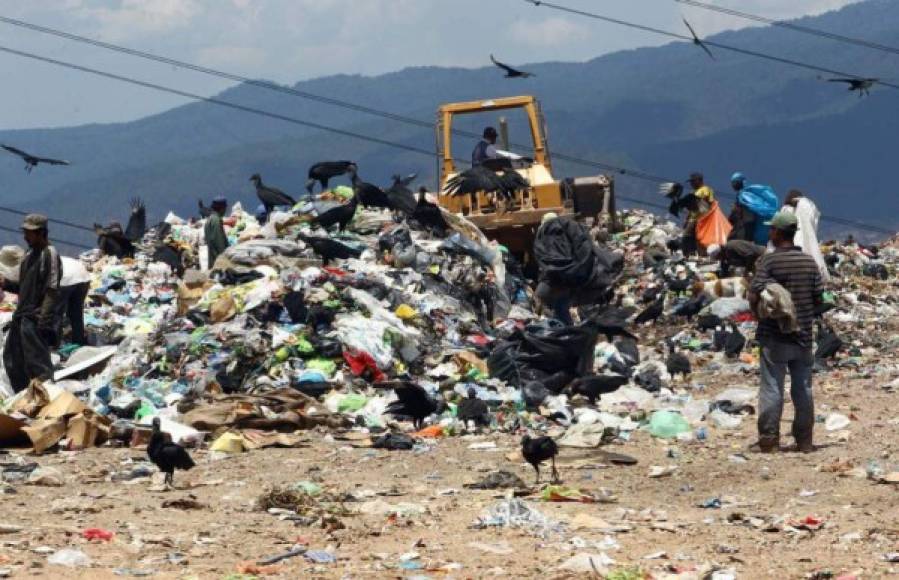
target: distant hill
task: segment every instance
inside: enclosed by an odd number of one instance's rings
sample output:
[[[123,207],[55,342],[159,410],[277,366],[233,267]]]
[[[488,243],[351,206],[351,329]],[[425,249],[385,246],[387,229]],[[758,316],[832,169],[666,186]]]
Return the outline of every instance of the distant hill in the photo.
[[[889,155],[896,149],[899,91],[876,87],[871,97],[860,99],[840,85],[825,82],[812,72],[719,51],[714,63],[692,45],[682,44],[619,52],[584,63],[543,63],[528,66],[538,77],[522,81],[505,80],[493,67],[475,70],[420,67],[374,77],[340,75],[297,83],[295,88],[430,121],[440,103],[519,94],[535,94],[541,99],[549,128],[551,150],[682,179],[698,168],[719,188],[736,168],[784,193],[794,186],[809,192],[825,213],[899,229]],[[427,157],[203,103],[192,103],[135,122],[54,129],[0,131],[0,141],[43,154],[72,160],[69,168],[39,168],[29,176],[15,157],[0,155],[0,204],[41,211],[81,223],[126,218],[128,198],[145,197],[152,219],[161,219],[169,209],[185,214],[193,212],[197,198],[222,193],[253,208],[257,203],[247,178],[254,172],[289,192],[300,193],[308,165],[318,160],[348,158],[358,160],[364,179],[384,184],[394,172],[418,171],[423,183],[433,184],[437,162]],[[899,56],[854,47],[777,28],[757,28],[723,33],[713,38],[720,42],[839,69],[889,78],[899,63]],[[434,147],[434,132],[242,84],[220,94],[220,99],[428,149]],[[816,17],[802,19],[803,24],[899,47],[899,1],[870,0]],[[619,176],[619,193],[658,202],[655,184]],[[556,162],[558,176],[598,173],[598,169]],[[459,127],[477,131],[496,117],[466,119]],[[513,141],[528,141],[524,128],[511,116]],[[466,158],[474,142],[457,138],[455,154]],[[90,235],[66,231],[68,238],[90,242]],[[0,225],[15,225],[13,216],[0,215]]]

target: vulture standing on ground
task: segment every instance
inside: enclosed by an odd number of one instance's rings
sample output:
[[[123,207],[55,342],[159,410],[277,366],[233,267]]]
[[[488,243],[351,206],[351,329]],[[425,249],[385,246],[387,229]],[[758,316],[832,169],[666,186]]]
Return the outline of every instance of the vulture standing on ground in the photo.
[[[457,418],[464,423],[467,428],[469,422],[473,422],[476,427],[490,426],[491,416],[486,402],[478,398],[475,388],[469,388],[467,392],[467,397],[461,400],[457,407]]]
[[[317,163],[311,166],[308,171],[308,179],[306,183],[306,188],[310,196],[313,192],[316,181],[321,184],[322,191],[325,191],[328,187],[330,179],[348,173],[355,167],[355,163],[348,161],[327,161]]]
[[[160,430],[160,419],[155,417],[152,424],[152,434],[147,449],[148,458],[165,474],[165,484],[173,487],[173,476],[175,470],[189,470],[196,465],[186,450],[180,445],[167,441],[166,435]]]
[[[25,171],[29,174],[38,164],[57,165],[62,165],[69,166],[70,162],[63,160],[48,158],[44,158],[32,155],[17,148],[7,145],[0,145],[4,149],[9,152],[22,158],[26,162]]]
[[[725,355],[729,358],[734,358],[738,357],[745,347],[747,341],[744,335],[738,329],[735,324],[731,323],[730,326],[730,332],[728,332],[724,341],[724,349]]]
[[[444,406],[428,394],[424,388],[414,383],[408,382],[400,382],[395,384],[394,391],[398,399],[390,403],[386,408],[385,412],[395,417],[402,417],[411,418],[415,429],[420,430],[425,419],[431,415],[440,412]]]
[[[658,299],[645,309],[636,317],[635,322],[637,324],[643,324],[649,322],[654,322],[663,314],[665,299],[664,292],[658,298]]]
[[[604,394],[612,393],[629,382],[629,377],[618,375],[589,375],[582,377],[576,378],[569,387],[572,394],[578,394],[587,398],[591,404],[595,404],[597,398]]]
[[[668,358],[666,360],[666,370],[673,378],[675,375],[680,374],[686,377],[692,373],[692,369],[690,361],[684,354],[677,352],[674,342],[670,339],[666,341],[669,352]]]
[[[261,177],[258,173],[253,175],[250,179],[255,185],[257,196],[265,207],[266,213],[270,214],[275,207],[282,206],[286,206],[293,207],[296,203],[294,199],[279,189],[264,185]]]
[[[558,454],[558,447],[554,440],[548,436],[544,436],[533,439],[529,435],[525,435],[522,439],[521,444],[521,452],[526,461],[534,467],[536,474],[536,483],[539,483],[540,476],[539,465],[546,460],[551,460],[552,464],[552,469],[551,474],[554,481],[558,480],[558,472],[555,465],[555,458]]]

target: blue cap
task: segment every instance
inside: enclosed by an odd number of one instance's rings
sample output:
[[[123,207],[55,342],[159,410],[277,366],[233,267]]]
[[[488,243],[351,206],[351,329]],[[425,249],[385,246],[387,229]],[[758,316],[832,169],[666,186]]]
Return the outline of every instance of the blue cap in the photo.
[[[740,172],[735,172],[731,177],[731,183],[739,182],[743,182],[747,180],[744,174]]]
[[[227,205],[227,199],[223,196],[218,196],[214,198],[213,197],[212,204],[217,205]]]

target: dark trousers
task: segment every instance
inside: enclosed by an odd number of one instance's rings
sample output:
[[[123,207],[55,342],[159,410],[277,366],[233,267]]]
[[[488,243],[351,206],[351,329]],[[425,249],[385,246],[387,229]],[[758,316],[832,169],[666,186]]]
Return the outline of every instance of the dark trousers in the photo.
[[[37,326],[37,321],[27,318],[14,319],[10,324],[3,353],[4,365],[12,387],[15,392],[23,391],[33,379],[48,380],[52,378],[53,372],[49,345]]]
[[[67,318],[71,327],[71,342],[80,345],[86,345],[86,339],[84,325],[84,306],[89,291],[90,283],[86,282],[78,284],[60,288],[59,297],[55,306],[55,315],[58,340],[61,340],[64,319]]]
[[[812,348],[793,344],[787,344],[769,341],[762,344],[760,367],[761,384],[759,394],[758,432],[761,438],[776,440],[780,434],[780,423],[783,412],[785,380],[788,370],[791,377],[791,388],[790,393],[794,408],[794,418],[791,431],[798,444],[811,443],[815,419],[812,389],[812,374],[814,359]]]

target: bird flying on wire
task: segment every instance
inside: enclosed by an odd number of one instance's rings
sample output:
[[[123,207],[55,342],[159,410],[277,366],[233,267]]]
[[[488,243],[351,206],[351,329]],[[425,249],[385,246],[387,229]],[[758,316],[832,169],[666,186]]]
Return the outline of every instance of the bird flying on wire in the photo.
[[[694,44],[702,48],[712,60],[716,60],[713,54],[705,43],[705,42],[700,39],[695,31],[688,21],[683,17],[683,21],[689,30],[693,38],[693,44]]]
[[[493,64],[506,72],[505,78],[529,78],[537,75],[533,73],[519,70],[496,60],[491,53],[490,57]]]
[[[19,149],[8,145],[4,144],[0,146],[7,151],[22,158],[26,164],[25,169],[28,174],[39,164],[58,165],[70,165],[69,161],[35,156]]]

